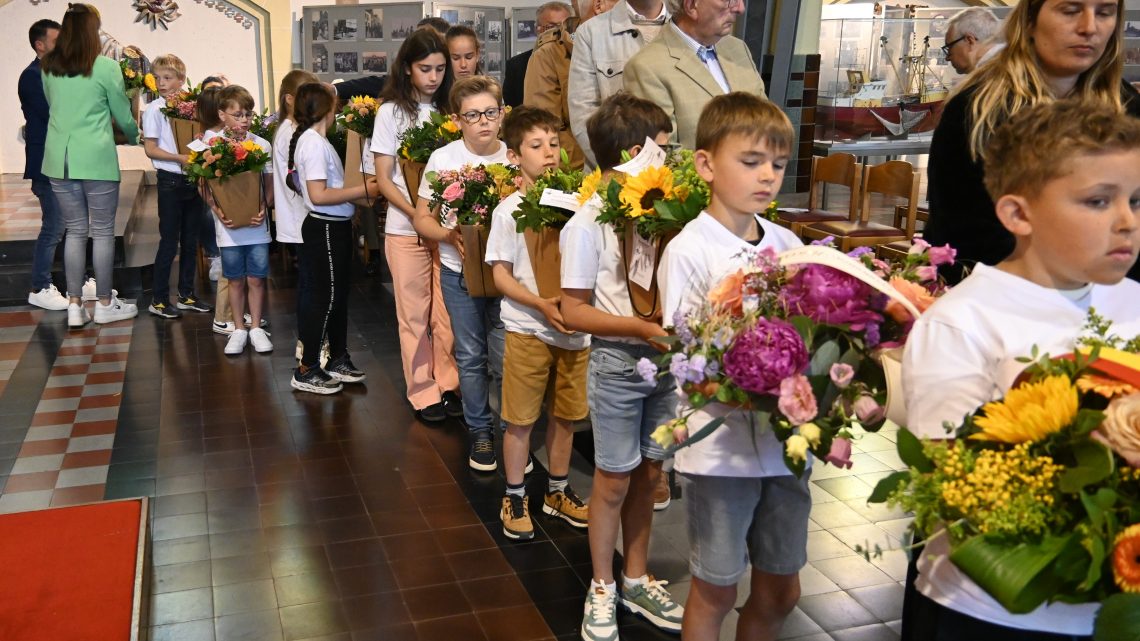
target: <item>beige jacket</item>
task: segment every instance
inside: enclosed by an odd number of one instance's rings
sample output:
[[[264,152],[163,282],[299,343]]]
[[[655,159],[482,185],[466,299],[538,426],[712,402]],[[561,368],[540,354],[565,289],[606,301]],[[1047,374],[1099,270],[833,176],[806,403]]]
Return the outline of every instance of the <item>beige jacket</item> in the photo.
[[[570,129],[570,116],[567,87],[574,41],[567,28],[561,27],[546,32],[538,40],[528,65],[524,83],[524,105],[534,106],[548,111],[561,119],[562,127],[559,133],[560,146],[565,149],[574,168],[581,169],[584,165],[585,158]]]

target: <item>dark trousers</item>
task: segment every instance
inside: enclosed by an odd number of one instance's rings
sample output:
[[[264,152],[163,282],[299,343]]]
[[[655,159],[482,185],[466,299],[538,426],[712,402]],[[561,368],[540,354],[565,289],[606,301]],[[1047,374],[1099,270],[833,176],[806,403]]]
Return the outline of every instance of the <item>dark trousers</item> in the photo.
[[[306,249],[304,243],[289,244],[295,252],[297,259],[297,286],[296,305],[297,331],[298,341],[304,334],[303,326],[307,311],[312,303],[312,279],[310,271],[306,264]]]
[[[197,186],[187,181],[184,175],[158,169],[158,207],[160,240],[154,266],[153,300],[157,302],[169,302],[170,274],[175,254],[179,256],[178,292],[181,297],[193,295],[197,260],[198,242],[205,205],[199,194]]]
[[[317,218],[311,215],[305,218],[302,227],[303,246],[301,271],[307,271],[311,289],[311,296],[302,314],[300,331],[303,348],[302,365],[312,367],[318,365],[321,345],[327,337],[331,359],[339,358],[347,352],[347,310],[349,279],[352,253],[352,224],[350,218],[335,221]]]
[[[41,230],[38,234],[33,255],[31,289],[37,292],[52,285],[52,268],[58,244],[64,238],[65,228],[62,215],[49,180],[45,178],[32,180],[32,191],[40,203],[42,218]]]

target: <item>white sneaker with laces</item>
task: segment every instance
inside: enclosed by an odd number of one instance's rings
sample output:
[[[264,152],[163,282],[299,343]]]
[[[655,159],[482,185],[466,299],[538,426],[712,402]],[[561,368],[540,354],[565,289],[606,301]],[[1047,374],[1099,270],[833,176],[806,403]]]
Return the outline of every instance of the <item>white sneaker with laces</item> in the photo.
[[[82,287],[82,300],[87,301],[93,301],[97,300],[97,289],[96,280],[93,278],[88,278]],[[116,289],[112,289],[111,292],[112,297],[116,297],[118,293]]]
[[[75,303],[70,303],[67,309],[68,313],[68,327],[74,329],[82,328],[87,323],[91,321],[91,316],[85,307],[81,304]]]
[[[54,284],[49,284],[49,286],[38,291],[30,292],[28,296],[28,304],[36,306],[47,310],[56,311],[68,310],[69,305],[69,300],[58,291]]]
[[[220,322],[214,321],[212,324],[212,331],[215,333],[225,335],[231,335],[236,328],[233,322]]]
[[[231,334],[223,353],[227,355],[240,355],[244,350],[249,338],[249,331],[242,329],[237,329]]]
[[[303,354],[303,345],[299,339],[296,344],[295,351],[295,358],[298,362],[302,360]]]
[[[581,627],[581,638],[585,641],[618,641],[618,631],[616,611],[617,596],[615,591],[610,589],[606,586],[591,582],[590,589],[585,602],[584,615]]]
[[[210,264],[208,276],[210,281],[216,282],[222,274],[222,265],[220,256],[210,257]]]
[[[260,328],[255,328],[249,331],[249,339],[257,353],[266,353],[272,351],[273,346],[266,331]]]
[[[119,300],[115,295],[112,295],[109,303],[105,306],[100,302],[96,302],[95,306],[94,321],[98,324],[104,324],[132,318],[136,317],[138,312],[137,305]]]

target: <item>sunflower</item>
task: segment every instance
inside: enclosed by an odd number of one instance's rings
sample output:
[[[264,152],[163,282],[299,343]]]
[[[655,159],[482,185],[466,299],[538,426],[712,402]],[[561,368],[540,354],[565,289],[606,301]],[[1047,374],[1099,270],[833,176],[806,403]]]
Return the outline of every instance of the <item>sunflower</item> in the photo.
[[[970,438],[1014,444],[1026,442],[1036,442],[1058,431],[1071,423],[1078,411],[1078,391],[1067,376],[1051,376],[1039,382],[1026,384],[1011,390],[1003,400],[986,404],[983,408],[984,415],[975,419],[975,424],[983,430]]]
[[[155,76],[151,73],[147,73],[144,77],[144,84],[147,90],[152,93],[157,93],[157,86]]]
[[[454,120],[448,119],[439,127],[440,133],[454,134],[459,132],[459,126]]]
[[[671,197],[673,193],[673,178],[672,171],[666,166],[647,168],[637,175],[628,178],[619,195],[620,200],[630,208],[629,217],[635,219],[647,215],[655,215],[654,205],[656,201]]]
[[[1076,381],[1078,389],[1082,392],[1092,392],[1109,399],[1119,396],[1131,395],[1140,391],[1131,385],[1127,383],[1111,378],[1089,373],[1082,376]]]
[[[596,168],[593,172],[585,176],[577,193],[577,198],[579,205],[583,204],[591,198],[596,193],[602,177],[600,168]]]
[[[1134,524],[1122,531],[1115,539],[1113,555],[1113,567],[1115,582],[1122,591],[1132,593],[1140,593],[1140,524]]]

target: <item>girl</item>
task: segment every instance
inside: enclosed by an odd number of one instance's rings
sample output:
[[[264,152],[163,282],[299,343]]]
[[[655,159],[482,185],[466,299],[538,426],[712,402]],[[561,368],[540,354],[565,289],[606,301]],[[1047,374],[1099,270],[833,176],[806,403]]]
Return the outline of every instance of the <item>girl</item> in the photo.
[[[337,153],[325,136],[335,118],[336,95],[324,84],[308,83],[298,88],[293,103],[295,130],[290,140],[288,159],[289,188],[303,198],[308,213],[300,228],[305,247],[302,268],[311,284],[311,298],[301,325],[302,359],[291,380],[293,389],[320,394],[331,394],[342,390],[342,382],[356,383],[365,381],[365,373],[354,366],[347,351],[347,312],[349,273],[353,248],[352,219],[355,209],[351,201],[377,197],[378,191],[375,181],[369,177],[362,186],[343,188],[344,169]],[[325,371],[319,364],[320,346],[327,335],[331,357]]]
[[[482,74],[482,63],[480,59],[481,48],[477,35],[474,30],[467,26],[457,25],[449,28],[446,38],[452,72],[456,80],[463,78]]]
[[[449,317],[444,305],[440,285],[440,269],[436,247],[420,242],[412,223],[414,208],[410,201],[403,173],[397,162],[400,135],[409,128],[429,120],[432,111],[446,113],[452,77],[447,48],[442,37],[431,29],[420,29],[407,38],[399,51],[383,92],[371,143],[380,190],[389,203],[385,229],[385,254],[392,277],[407,398],[422,420],[430,422],[444,421],[448,416],[463,416],[456,390],[459,386],[457,369],[452,354],[453,342]]]

